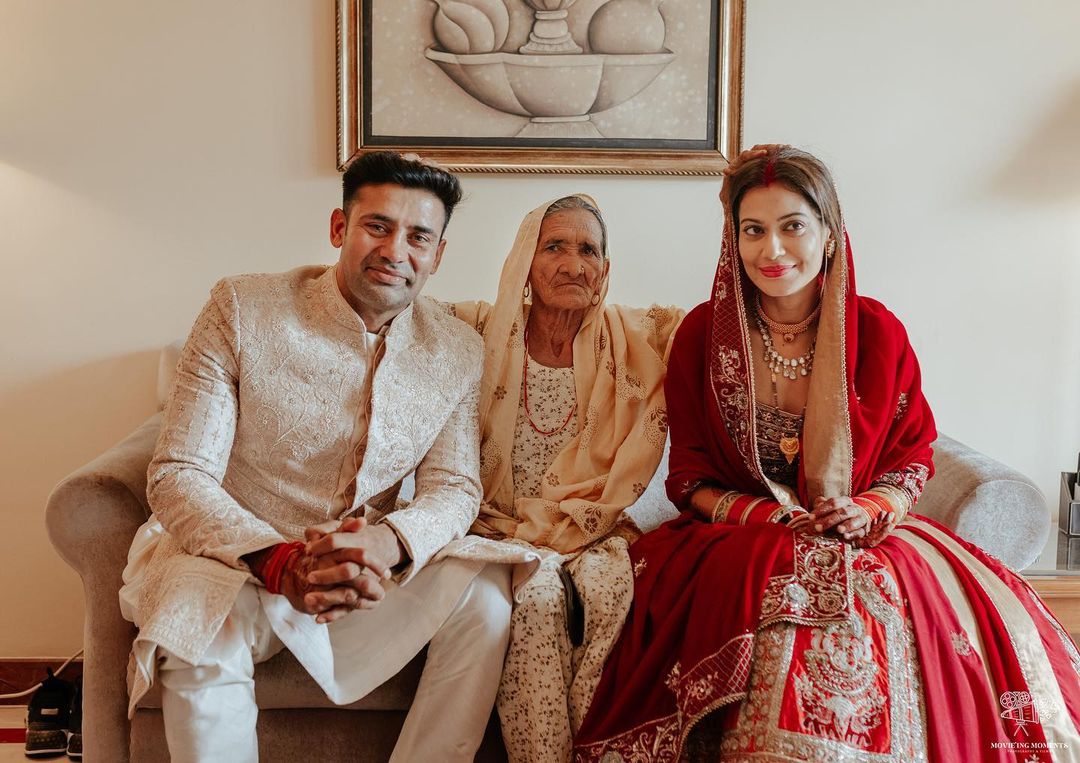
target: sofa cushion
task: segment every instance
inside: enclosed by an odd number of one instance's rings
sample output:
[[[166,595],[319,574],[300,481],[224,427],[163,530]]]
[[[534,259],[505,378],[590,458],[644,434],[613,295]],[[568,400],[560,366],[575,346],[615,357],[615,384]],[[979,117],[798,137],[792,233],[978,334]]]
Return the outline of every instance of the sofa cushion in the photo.
[[[915,511],[948,527],[961,537],[977,545],[1015,570],[1025,569],[1034,563],[1046,544],[1051,528],[1050,510],[1042,493],[1028,477],[976,450],[941,433],[933,444],[935,476],[929,480]]]

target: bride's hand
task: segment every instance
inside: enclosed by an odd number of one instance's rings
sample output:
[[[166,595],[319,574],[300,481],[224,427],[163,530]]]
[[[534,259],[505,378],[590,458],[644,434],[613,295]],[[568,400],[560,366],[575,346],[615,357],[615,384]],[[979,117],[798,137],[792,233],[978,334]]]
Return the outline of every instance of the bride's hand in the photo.
[[[864,537],[854,540],[853,545],[859,548],[871,548],[876,546],[884,540],[898,524],[895,512],[885,512],[878,517],[871,525],[867,533]]]
[[[826,499],[819,497],[814,502],[812,531],[818,534],[833,534],[848,542],[863,538],[870,529],[870,518],[866,511],[849,497],[840,496]]]

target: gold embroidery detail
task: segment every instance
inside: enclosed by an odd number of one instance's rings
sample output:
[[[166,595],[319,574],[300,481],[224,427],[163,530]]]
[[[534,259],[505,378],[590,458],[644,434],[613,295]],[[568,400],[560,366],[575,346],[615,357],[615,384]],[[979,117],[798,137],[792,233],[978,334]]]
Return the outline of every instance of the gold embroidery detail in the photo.
[[[872,642],[860,617],[853,617],[849,622],[812,630],[811,645],[805,655],[807,673],[796,676],[794,683],[798,700],[802,708],[804,729],[818,736],[836,739],[865,750],[871,743],[870,732],[882,723],[887,701],[876,681],[879,669],[875,661]]]
[[[721,747],[724,760],[775,759],[817,761],[856,760],[877,763],[911,763],[928,760],[919,667],[910,621],[906,620],[898,586],[889,569],[868,552],[856,552],[852,556],[853,618],[872,618],[882,625],[882,638],[871,643],[872,648],[882,650],[874,657],[878,672],[886,671],[888,726],[888,753],[873,753],[840,740],[784,729],[780,724],[781,712],[795,680],[795,666],[805,664],[804,655],[795,653],[796,637],[806,626],[780,621],[759,631],[753,653],[753,667],[747,696],[739,709],[735,727],[725,734]]]
[[[894,419],[899,420],[906,414],[909,404],[908,394],[905,392],[900,392],[898,398]]]
[[[851,604],[849,547],[839,540],[794,532],[792,536],[794,547],[794,574],[774,577],[768,581],[763,599],[760,624],[764,626],[780,620],[804,623],[836,622],[845,619],[850,613]]]
[[[665,684],[670,691],[676,694],[681,671],[681,666],[680,662],[676,661],[665,680]]]

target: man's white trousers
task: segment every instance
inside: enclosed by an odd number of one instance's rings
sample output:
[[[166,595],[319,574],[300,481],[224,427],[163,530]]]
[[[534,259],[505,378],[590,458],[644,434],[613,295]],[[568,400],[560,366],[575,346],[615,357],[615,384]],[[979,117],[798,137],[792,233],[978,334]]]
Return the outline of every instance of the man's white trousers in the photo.
[[[490,563],[472,580],[442,626],[431,639],[420,684],[392,756],[391,761],[471,761],[483,737],[497,692],[508,640],[511,608],[510,567]],[[268,659],[285,647],[271,626],[255,584],[246,584],[212,644],[196,666],[184,661],[163,648],[158,649],[158,679],[161,683],[163,712],[170,755],[174,763],[247,763],[259,760],[256,733],[257,710],[253,681],[254,665]],[[390,589],[379,608],[361,614],[374,617],[391,596],[409,590],[409,586]]]

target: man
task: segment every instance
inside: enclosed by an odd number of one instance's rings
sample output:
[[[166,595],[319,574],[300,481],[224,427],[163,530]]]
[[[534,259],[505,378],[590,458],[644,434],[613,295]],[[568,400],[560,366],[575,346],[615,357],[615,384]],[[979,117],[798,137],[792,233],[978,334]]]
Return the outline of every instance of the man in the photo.
[[[430,641],[426,670],[393,756],[399,760],[471,760],[480,742],[495,696],[508,635],[510,600],[508,567],[460,559],[430,560],[444,545],[466,533],[479,508],[477,402],[483,350],[476,334],[419,293],[443,256],[445,227],[462,192],[456,178],[437,168],[384,151],[365,155],[345,170],[342,208],[331,213],[330,239],[341,251],[337,265],[299,268],[285,274],[228,277],[215,286],[185,345],[148,478],[148,497],[154,515],[134,541],[121,595],[124,614],[141,628],[133,648],[137,668],[131,710],[155,678],[160,681],[167,738],[172,761],[253,761],[257,759],[253,666],[286,646],[336,704],[354,702],[397,672]],[[415,470],[416,492],[410,505],[394,510],[400,482]]]

